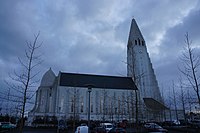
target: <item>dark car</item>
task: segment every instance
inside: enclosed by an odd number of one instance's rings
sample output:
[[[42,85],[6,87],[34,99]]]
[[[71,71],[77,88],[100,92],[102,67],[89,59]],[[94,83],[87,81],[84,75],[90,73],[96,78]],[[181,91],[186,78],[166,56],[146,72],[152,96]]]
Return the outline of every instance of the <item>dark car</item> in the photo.
[[[200,128],[200,120],[193,120],[189,122],[189,125],[193,128]]]
[[[121,128],[115,127],[111,129],[108,133],[126,133],[126,130],[123,128]]]
[[[16,125],[9,122],[1,122],[1,128],[4,129],[12,129],[16,128]]]
[[[65,121],[63,120],[59,120],[58,124],[58,128],[59,132],[62,131],[66,130],[67,129],[67,125]]]
[[[145,127],[148,132],[160,132],[167,133],[168,131],[168,130],[163,128],[160,126],[156,124],[151,124],[153,125],[149,125]]]
[[[106,129],[103,127],[97,127],[96,128],[95,127],[93,131],[95,132],[93,133],[106,133]]]

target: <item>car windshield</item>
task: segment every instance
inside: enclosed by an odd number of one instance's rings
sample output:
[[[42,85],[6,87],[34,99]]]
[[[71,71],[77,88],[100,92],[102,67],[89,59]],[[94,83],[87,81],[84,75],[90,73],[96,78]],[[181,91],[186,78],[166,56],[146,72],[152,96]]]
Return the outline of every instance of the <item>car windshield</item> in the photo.
[[[3,125],[8,124],[10,123],[8,122],[2,122],[1,124]]]
[[[195,120],[197,121],[192,121],[190,122],[196,123],[200,123],[200,121]]]
[[[158,125],[154,125],[154,128],[158,129],[162,129],[162,127]]]
[[[87,124],[86,123],[82,123],[81,126],[87,126]]]
[[[106,128],[112,128],[112,125],[106,125]]]

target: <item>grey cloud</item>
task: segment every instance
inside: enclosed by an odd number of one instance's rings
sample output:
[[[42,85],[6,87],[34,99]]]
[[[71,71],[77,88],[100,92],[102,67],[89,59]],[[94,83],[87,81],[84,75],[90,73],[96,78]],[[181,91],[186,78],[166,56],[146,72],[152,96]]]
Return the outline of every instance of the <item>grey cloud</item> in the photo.
[[[163,53],[169,56],[173,56],[177,55],[180,50],[182,50],[185,44],[184,43],[184,39],[185,39],[184,35],[188,32],[190,36],[193,41],[194,42],[199,41],[200,29],[199,25],[200,21],[200,9],[199,11],[191,12],[183,21],[183,23],[181,23],[178,25],[168,30],[165,36],[165,38],[161,45],[160,50],[162,50],[161,53]],[[169,50],[171,54],[167,54],[166,52],[169,52]]]
[[[122,75],[126,75],[126,64],[122,62],[126,60],[126,48],[130,25],[132,16],[134,16],[146,40],[147,45],[155,70],[158,75],[158,81],[162,81],[166,79],[170,79],[176,77],[175,73],[176,61],[171,59],[178,55],[174,54],[175,53],[180,50],[181,43],[185,30],[189,29],[193,40],[198,42],[199,29],[199,11],[197,9],[196,1],[176,1],[172,0],[168,1],[158,1],[154,0],[148,1],[122,1],[118,0],[108,1],[102,1],[86,0],[82,1],[76,0],[73,1],[59,0],[55,2],[50,0],[48,1],[42,1],[38,0],[34,1],[21,0],[17,1],[5,0],[0,2],[0,62],[2,62],[0,73],[2,73],[1,78],[7,77],[7,73],[19,68],[16,57],[21,57],[23,54],[26,40],[30,41],[33,40],[33,35],[40,31],[40,35],[39,42],[43,41],[43,45],[40,50],[43,55],[44,62],[39,69],[40,69],[42,74],[50,67],[57,73],[61,71],[91,73],[101,74]],[[159,45],[155,44],[158,35],[165,35]],[[154,49],[158,49],[162,55],[158,55],[154,54]],[[184,11],[192,12],[185,16]],[[175,23],[180,20],[184,23]],[[12,64],[17,64],[16,66]]]
[[[160,49],[160,53],[155,59],[154,57],[153,63],[155,67],[156,71],[157,77],[162,84],[169,85],[169,81],[172,80],[177,81],[180,75],[180,73],[178,69],[178,66],[181,66],[180,61],[180,57],[182,53],[181,51],[182,51],[185,45],[184,42],[185,37],[184,36],[186,32],[189,32],[191,38],[189,39],[193,40],[194,43],[199,43],[200,40],[199,39],[200,32],[199,28],[200,18],[199,10],[193,10],[188,16],[184,18],[182,23],[171,28],[167,31],[161,44],[159,48]]]

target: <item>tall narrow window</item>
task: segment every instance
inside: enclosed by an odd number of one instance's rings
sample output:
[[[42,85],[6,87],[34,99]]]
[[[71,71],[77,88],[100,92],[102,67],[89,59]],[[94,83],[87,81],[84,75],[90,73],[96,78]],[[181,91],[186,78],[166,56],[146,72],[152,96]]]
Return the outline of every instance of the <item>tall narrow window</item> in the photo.
[[[52,89],[51,87],[50,90],[49,97],[51,97]]]
[[[71,112],[75,111],[74,110],[74,101],[72,97],[71,104]]]
[[[83,108],[84,104],[83,101],[83,97],[81,97],[81,112],[83,112]]]
[[[137,45],[137,40],[135,40],[135,45]]]
[[[138,42],[140,46],[140,39],[138,37]]]
[[[91,112],[93,112],[93,102],[91,105]]]
[[[93,112],[93,97],[91,97],[91,112]]]
[[[102,106],[103,108],[103,99],[104,98],[100,97],[100,113],[102,113],[102,108],[103,110]]]
[[[121,111],[120,100],[120,96],[118,96],[118,112],[120,115]]]
[[[130,104],[129,97],[127,97],[127,102],[128,100],[127,105],[127,111],[128,115],[130,112],[129,108],[130,110]]]
[[[117,107],[115,107],[115,114],[117,114]]]
[[[142,45],[144,46],[144,41],[142,41]]]

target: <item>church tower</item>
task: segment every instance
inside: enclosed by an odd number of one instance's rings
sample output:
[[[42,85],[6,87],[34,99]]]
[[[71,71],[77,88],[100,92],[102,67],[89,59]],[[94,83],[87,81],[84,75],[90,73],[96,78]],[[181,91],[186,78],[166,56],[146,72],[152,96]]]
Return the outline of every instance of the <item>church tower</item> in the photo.
[[[138,91],[135,91],[134,94],[136,104],[135,105],[135,118],[139,120],[145,120],[154,119],[159,120],[156,118],[160,118],[160,116],[165,108],[160,92],[152,64],[148,53],[146,44],[141,32],[134,18],[132,21],[128,40],[127,49],[127,76],[132,77],[134,81],[138,88]],[[159,114],[159,116],[155,115]]]

